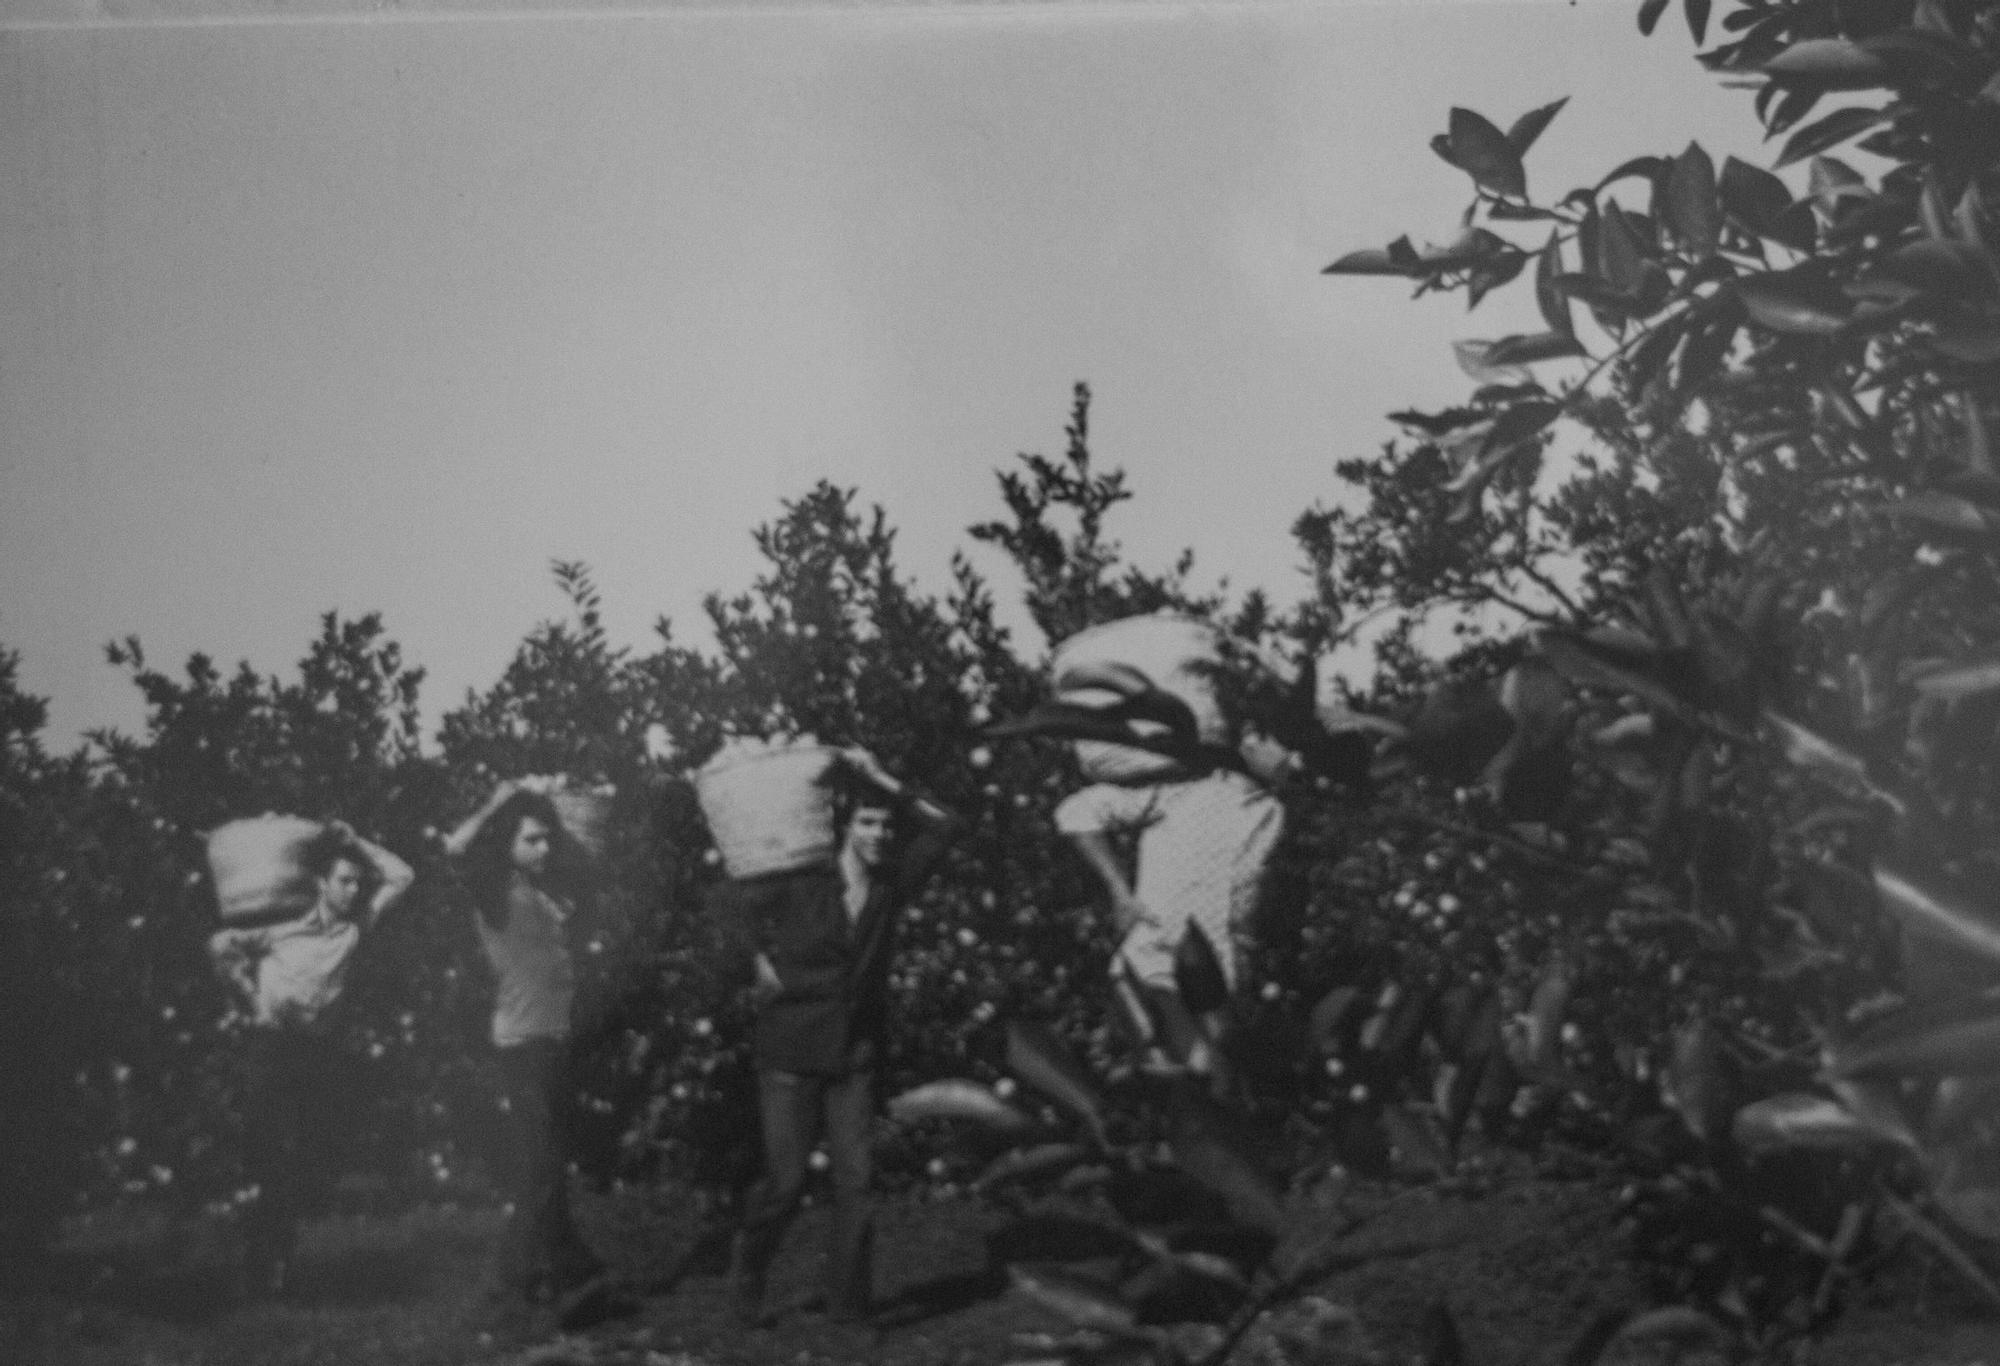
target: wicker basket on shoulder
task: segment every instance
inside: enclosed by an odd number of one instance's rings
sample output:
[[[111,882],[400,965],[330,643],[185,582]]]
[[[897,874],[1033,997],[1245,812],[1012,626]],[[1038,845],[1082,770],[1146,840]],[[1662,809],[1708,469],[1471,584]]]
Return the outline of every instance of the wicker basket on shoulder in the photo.
[[[807,737],[768,743],[749,739],[728,745],[693,778],[697,797],[729,876],[743,878],[791,870],[832,859],[836,846],[833,795],[827,780],[838,760],[838,752]]]
[[[1090,627],[1064,640],[1055,650],[1050,670],[1056,699],[1085,705],[1114,700],[1120,691],[1137,686],[1161,689],[1188,704],[1200,741],[1225,743],[1228,732],[1212,673],[1220,658],[1218,632],[1203,621],[1177,614],[1162,612],[1125,618]],[[1097,781],[1128,782],[1171,779],[1181,773],[1180,763],[1160,753],[1100,740],[1078,740],[1074,746],[1084,777]]]
[[[565,829],[589,857],[602,859],[609,845],[615,789],[608,785],[585,787],[564,784],[549,791],[549,799]]]
[[[206,852],[221,919],[226,922],[277,921],[305,915],[318,900],[318,882],[304,862],[310,845],[327,828],[322,823],[290,815],[271,814],[228,822],[207,834]]]

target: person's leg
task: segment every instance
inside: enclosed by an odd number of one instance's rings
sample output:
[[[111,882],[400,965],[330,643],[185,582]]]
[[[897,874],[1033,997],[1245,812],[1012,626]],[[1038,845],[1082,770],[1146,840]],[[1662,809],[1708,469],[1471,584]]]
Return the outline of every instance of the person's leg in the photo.
[[[275,1294],[284,1290],[296,1241],[298,1212],[299,1112],[301,1087],[296,1058],[287,1036],[277,1029],[257,1029],[247,1039],[244,1104],[245,1174],[256,1193],[245,1212],[245,1270],[251,1294]]]
[[[873,1110],[873,1071],[864,1067],[832,1082],[826,1090],[825,1113],[834,1188],[833,1220],[827,1268],[826,1293],[829,1316],[841,1320],[856,1320],[868,1315],[872,1291],[872,1160],[870,1133]]]
[[[759,1070],[758,1079],[760,1122],[764,1148],[764,1172],[745,1197],[743,1225],[737,1236],[732,1258],[731,1277],[739,1315],[747,1321],[760,1321],[766,1276],[787,1224],[803,1193],[810,1153],[817,1135],[820,1084],[818,1079],[775,1070]]]
[[[501,1131],[504,1141],[495,1173],[509,1208],[497,1259],[495,1293],[509,1298],[524,1295],[543,1268],[538,1265],[534,1200],[535,1173],[543,1158],[535,1149],[547,1127],[542,1111],[546,1108],[546,1092],[536,1051],[529,1043],[497,1046],[495,1056],[500,1085]]]
[[[575,1224],[569,1198],[568,1171],[577,1100],[570,1065],[571,1054],[569,1040],[546,1040],[545,1050],[543,1114],[548,1128],[541,1145],[542,1163],[535,1179],[539,1213],[539,1244],[544,1264],[551,1269],[560,1292],[600,1274],[605,1266],[582,1238]]]
[[[301,1032],[291,1037],[291,1061],[288,1071],[292,1086],[295,1141],[293,1152],[293,1206],[295,1223],[326,1214],[332,1208],[340,1177],[357,1166],[358,1137],[363,1129],[368,1097],[361,1069],[330,1035]]]

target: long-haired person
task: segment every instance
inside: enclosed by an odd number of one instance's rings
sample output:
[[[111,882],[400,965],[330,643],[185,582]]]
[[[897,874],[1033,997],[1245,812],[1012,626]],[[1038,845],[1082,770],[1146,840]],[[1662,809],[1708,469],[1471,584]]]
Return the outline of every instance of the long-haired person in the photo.
[[[571,1016],[576,993],[575,963],[570,945],[582,889],[575,846],[549,797],[508,781],[446,838],[445,848],[456,860],[474,901],[476,931],[497,988],[491,1027],[507,1119],[508,1160],[504,1177],[511,1207],[493,1289],[497,1297],[541,1302],[558,1299],[599,1278],[605,1267],[577,1232],[568,1194],[569,1133],[575,1099],[570,1062]]]

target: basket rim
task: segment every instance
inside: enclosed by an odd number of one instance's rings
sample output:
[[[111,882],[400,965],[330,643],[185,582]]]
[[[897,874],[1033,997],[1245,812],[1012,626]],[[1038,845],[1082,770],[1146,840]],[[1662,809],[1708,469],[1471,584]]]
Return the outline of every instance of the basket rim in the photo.
[[[809,744],[787,745],[737,751],[721,750],[693,774],[696,783],[755,763],[780,759],[794,759],[839,754],[838,747],[818,742]]]

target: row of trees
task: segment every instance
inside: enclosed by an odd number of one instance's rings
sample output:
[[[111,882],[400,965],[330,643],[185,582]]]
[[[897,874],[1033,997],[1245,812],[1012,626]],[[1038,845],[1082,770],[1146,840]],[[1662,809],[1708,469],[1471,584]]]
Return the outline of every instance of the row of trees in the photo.
[[[702,887],[720,874],[686,778],[729,735],[801,730],[867,747],[972,818],[946,878],[911,933],[895,984],[907,1022],[904,1075],[934,1075],[980,1055],[988,1025],[1004,1010],[1054,1018],[1081,1040],[1101,1023],[1081,979],[1107,951],[1076,870],[1054,848],[1047,814],[1068,780],[1055,750],[983,744],[981,726],[1032,706],[1042,684],[996,620],[992,592],[963,559],[943,599],[920,594],[897,570],[892,528],[847,491],[822,483],[754,533],[768,568],[744,593],[707,601],[714,650],[680,647],[664,620],[649,652],[613,646],[602,627],[598,588],[580,564],[554,566],[569,612],[528,635],[498,682],[446,713],[429,747],[417,723],[422,671],[409,665],[377,616],[327,615],[293,677],[221,669],[199,654],[176,673],[155,667],[136,638],[109,647],[147,703],[142,734],[96,733],[73,754],[51,754],[41,738],[47,708],[20,688],[15,655],[0,656],[5,738],[4,800],[8,999],[4,1168],[9,1237],[32,1246],[78,1196],[155,1193],[222,1209],[236,1191],[232,1031],[242,1025],[204,956],[214,914],[201,834],[232,817],[269,810],[346,818],[413,860],[420,884],[365,947],[350,984],[344,1028],[380,1099],[354,1160],[405,1193],[454,1188],[479,1161],[486,1106],[483,990],[465,907],[435,837],[504,776],[557,771],[616,785],[619,816],[593,910],[587,979],[587,1167],[601,1179],[659,1168],[726,1185],[754,1164],[736,996],[714,976],[715,927],[702,910]],[[1123,488],[1090,467],[1080,390],[1070,451],[1003,480],[1011,519],[976,530],[1031,568],[1030,604],[1050,627],[1187,600],[1176,577],[1150,578],[1123,567],[1099,525]]]

